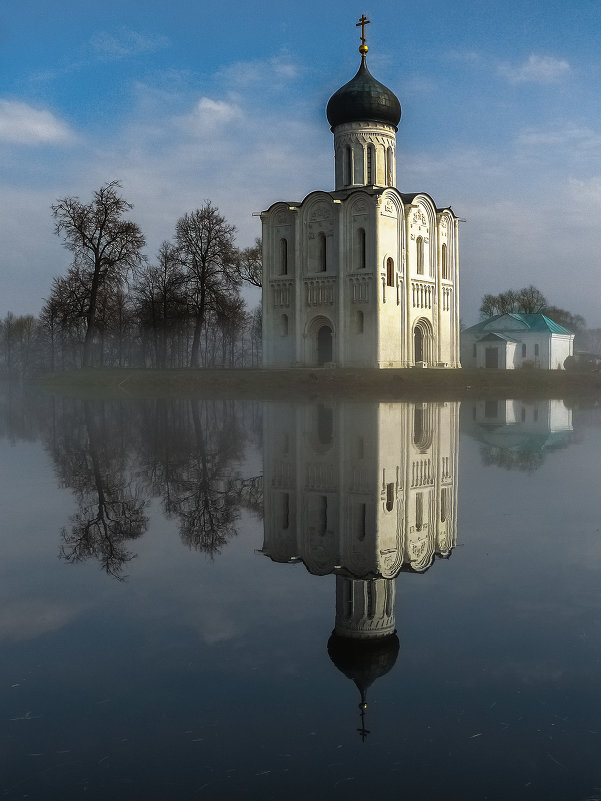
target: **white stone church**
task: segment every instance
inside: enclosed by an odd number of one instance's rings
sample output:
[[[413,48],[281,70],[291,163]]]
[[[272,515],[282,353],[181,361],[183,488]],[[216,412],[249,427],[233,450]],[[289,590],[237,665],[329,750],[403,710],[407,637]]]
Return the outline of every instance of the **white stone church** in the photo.
[[[450,208],[438,208],[428,193],[403,193],[396,188],[396,132],[402,114],[398,97],[370,74],[366,61],[367,46],[362,35],[360,68],[354,78],[332,95],[327,106],[327,117],[334,135],[335,191],[313,191],[300,202],[277,202],[261,214],[263,242],[263,365],[269,367],[316,366],[362,367],[460,367],[458,219]]]

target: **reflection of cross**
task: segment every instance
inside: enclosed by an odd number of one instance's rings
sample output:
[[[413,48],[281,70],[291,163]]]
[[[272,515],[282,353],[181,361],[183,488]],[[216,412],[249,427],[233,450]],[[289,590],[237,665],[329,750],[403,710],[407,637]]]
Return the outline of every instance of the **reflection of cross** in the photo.
[[[371,732],[365,728],[365,719],[367,704],[363,698],[359,705],[361,718],[361,727],[357,729],[360,735],[364,743],[367,737]]]
[[[364,47],[365,45],[365,25],[371,23],[363,13],[361,18],[360,18],[358,23],[356,23],[356,27],[362,26],[361,42]]]

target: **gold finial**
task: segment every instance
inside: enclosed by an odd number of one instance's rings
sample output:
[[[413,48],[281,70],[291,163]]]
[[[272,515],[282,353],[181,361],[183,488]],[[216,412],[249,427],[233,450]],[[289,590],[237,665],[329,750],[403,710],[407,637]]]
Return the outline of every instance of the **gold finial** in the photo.
[[[358,23],[356,23],[356,27],[362,26],[361,43],[359,47],[359,51],[363,57],[368,52],[368,48],[365,42],[365,25],[371,23],[363,13]]]

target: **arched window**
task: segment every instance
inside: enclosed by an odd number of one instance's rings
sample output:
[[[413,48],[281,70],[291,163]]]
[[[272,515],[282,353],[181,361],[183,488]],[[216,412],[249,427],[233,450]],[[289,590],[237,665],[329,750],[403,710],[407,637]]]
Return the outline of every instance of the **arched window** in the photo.
[[[320,232],[318,236],[318,271],[326,272],[327,268],[327,246],[326,237],[324,233]]]
[[[417,271],[418,274],[423,275],[424,273],[424,242],[422,237],[418,235],[416,242]]]
[[[361,335],[364,331],[364,315],[363,311],[359,310],[356,313],[356,332]]]
[[[392,147],[388,147],[386,153],[386,182],[388,186],[393,186],[393,154]]]
[[[288,244],[286,238],[282,237],[280,240],[280,275],[286,275],[288,271]]]
[[[366,153],[366,184],[371,185],[375,184],[375,172],[376,168],[375,157],[375,150],[373,145],[368,145]]]
[[[448,260],[448,256],[447,247],[446,243],[442,243],[442,254],[441,252],[442,259],[442,279],[449,279]]]
[[[344,159],[344,164],[343,168],[344,172],[344,184],[348,186],[348,185],[352,185],[353,181],[352,168],[352,152],[351,147],[347,145],[345,148]]]
[[[281,317],[281,335],[283,336],[287,336],[289,332],[289,324],[288,317],[286,314],[282,314]]]
[[[527,353],[527,349],[526,344],[522,344],[522,358],[525,358]]]
[[[394,287],[394,263],[393,258],[389,257],[386,262],[386,272],[387,286]]]
[[[388,483],[386,490],[386,511],[392,511],[394,507],[394,483]]]
[[[357,257],[357,269],[365,269],[366,265],[366,236],[364,228],[359,228],[356,235]]]

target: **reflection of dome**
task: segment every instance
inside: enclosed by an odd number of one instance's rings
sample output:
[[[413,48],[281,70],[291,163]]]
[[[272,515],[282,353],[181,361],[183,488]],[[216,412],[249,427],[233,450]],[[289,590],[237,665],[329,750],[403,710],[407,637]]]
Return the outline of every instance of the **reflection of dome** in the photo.
[[[354,682],[361,693],[363,703],[367,689],[377,679],[385,675],[394,667],[399,649],[399,640],[396,633],[383,637],[371,639],[359,639],[343,637],[333,632],[328,641],[328,653],[332,662],[341,672]]]
[[[380,122],[392,126],[396,129],[401,117],[401,108],[399,100],[393,92],[373,77],[367,68],[366,59],[363,54],[359,69],[354,78],[332,95],[327,106],[327,118],[332,128],[351,122]]]

